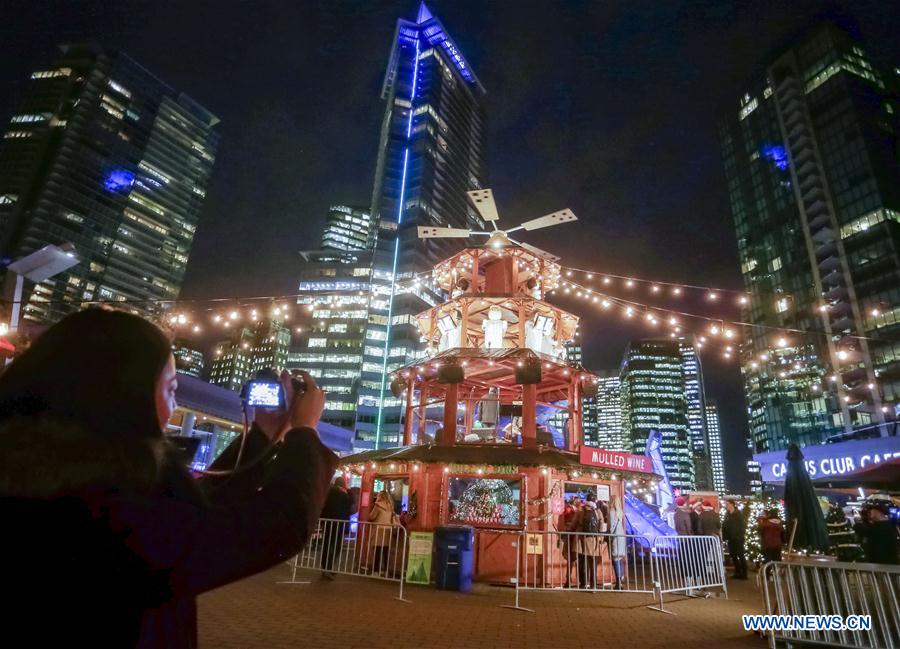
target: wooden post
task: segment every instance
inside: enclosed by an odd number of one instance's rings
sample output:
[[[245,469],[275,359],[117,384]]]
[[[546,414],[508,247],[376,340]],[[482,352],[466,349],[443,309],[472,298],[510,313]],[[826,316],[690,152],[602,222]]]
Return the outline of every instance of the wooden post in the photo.
[[[423,444],[426,431],[426,414],[427,392],[427,384],[423,381],[420,387],[420,395],[418,407],[419,418],[418,425],[417,444]]]
[[[524,326],[525,322],[525,300],[521,298],[517,298],[519,302],[518,307],[518,347],[521,349],[525,347],[525,330]]]
[[[571,428],[571,439],[567,442],[569,446],[568,450],[579,452],[581,441],[583,438],[583,411],[582,413],[581,382],[577,378],[574,387],[574,409],[575,417],[573,420]]]
[[[467,298],[460,298],[461,306],[461,323],[460,348],[468,348],[469,307],[470,300]]]
[[[455,383],[447,384],[444,408],[443,428],[438,443],[443,446],[454,446],[456,441],[458,390],[459,386]]]
[[[523,413],[522,442],[524,446],[533,446],[537,444],[536,433],[536,390],[537,386],[533,384],[522,385]]]
[[[412,424],[414,408],[413,403],[414,393],[415,371],[412,371],[407,381],[407,393],[405,413],[404,429],[403,446],[409,446],[412,442]]]
[[[480,251],[474,251],[473,254],[474,261],[473,262],[471,290],[470,291],[472,295],[478,294],[479,267]]]

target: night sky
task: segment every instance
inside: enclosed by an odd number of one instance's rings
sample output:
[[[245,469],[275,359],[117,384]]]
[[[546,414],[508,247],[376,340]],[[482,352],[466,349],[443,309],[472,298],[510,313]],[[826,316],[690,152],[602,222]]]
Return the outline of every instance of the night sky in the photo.
[[[507,225],[568,206],[581,221],[530,235],[526,240],[562,256],[568,265],[651,279],[742,288],[715,123],[725,111],[738,110],[738,99],[763,55],[823,11],[823,3],[804,0],[741,2],[587,2],[437,1],[428,4],[454,37],[487,90],[489,181]],[[0,10],[0,115],[10,115],[31,71],[49,65],[60,42],[89,40],[123,50],[170,85],[186,92],[220,118],[222,140],[206,205],[195,240],[183,292],[186,297],[279,295],[295,293],[299,250],[317,247],[325,209],[330,203],[369,204],[383,107],[379,94],[397,17],[415,18],[417,1],[247,2],[230,1],[57,2],[6,0]],[[728,470],[735,476],[744,458],[744,417],[738,369],[713,356],[705,360],[708,393],[721,403]],[[900,3],[862,0],[828,5],[828,11],[853,13],[872,54],[900,63],[900,46],[894,29],[900,22]],[[581,305],[588,367],[616,367],[628,339],[651,334],[640,324],[624,327],[619,319]]]

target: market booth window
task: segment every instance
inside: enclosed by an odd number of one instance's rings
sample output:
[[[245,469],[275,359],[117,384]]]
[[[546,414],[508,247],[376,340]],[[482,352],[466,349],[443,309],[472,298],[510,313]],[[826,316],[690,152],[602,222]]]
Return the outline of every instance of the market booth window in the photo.
[[[566,482],[564,488],[564,499],[567,503],[573,497],[577,496],[583,500],[587,497],[588,493],[592,493],[598,501],[609,502],[610,489],[608,484],[590,484],[570,482]]]
[[[449,523],[486,527],[521,527],[522,519],[521,479],[459,476],[451,476],[448,483],[447,518]]]
[[[409,477],[402,477],[377,476],[374,481],[374,493],[377,494],[386,489],[393,500],[394,513],[398,515],[408,510],[409,502]]]

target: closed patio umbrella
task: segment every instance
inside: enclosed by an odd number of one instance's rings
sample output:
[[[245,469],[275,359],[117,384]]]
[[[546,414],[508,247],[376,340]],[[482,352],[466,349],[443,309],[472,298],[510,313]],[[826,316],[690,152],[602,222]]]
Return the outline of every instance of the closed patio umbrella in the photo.
[[[794,536],[794,547],[812,552],[828,552],[830,545],[824,516],[817,499],[811,479],[804,465],[802,452],[796,444],[790,444],[787,455],[787,466],[784,490],[784,497],[788,531],[792,529],[796,520],[796,532]]]

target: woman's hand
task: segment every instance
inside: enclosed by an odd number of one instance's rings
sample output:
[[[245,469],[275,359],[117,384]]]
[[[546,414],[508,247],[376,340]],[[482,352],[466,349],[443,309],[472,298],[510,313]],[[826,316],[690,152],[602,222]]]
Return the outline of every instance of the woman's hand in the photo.
[[[281,374],[280,378],[285,397],[285,403],[289,405],[287,411],[279,410],[256,409],[255,418],[255,424],[273,443],[281,440],[288,431],[294,428],[303,427],[315,429],[324,410],[325,394],[317,385],[312,377],[306,372],[300,372],[306,387],[303,393],[295,394],[291,374],[285,369]]]

